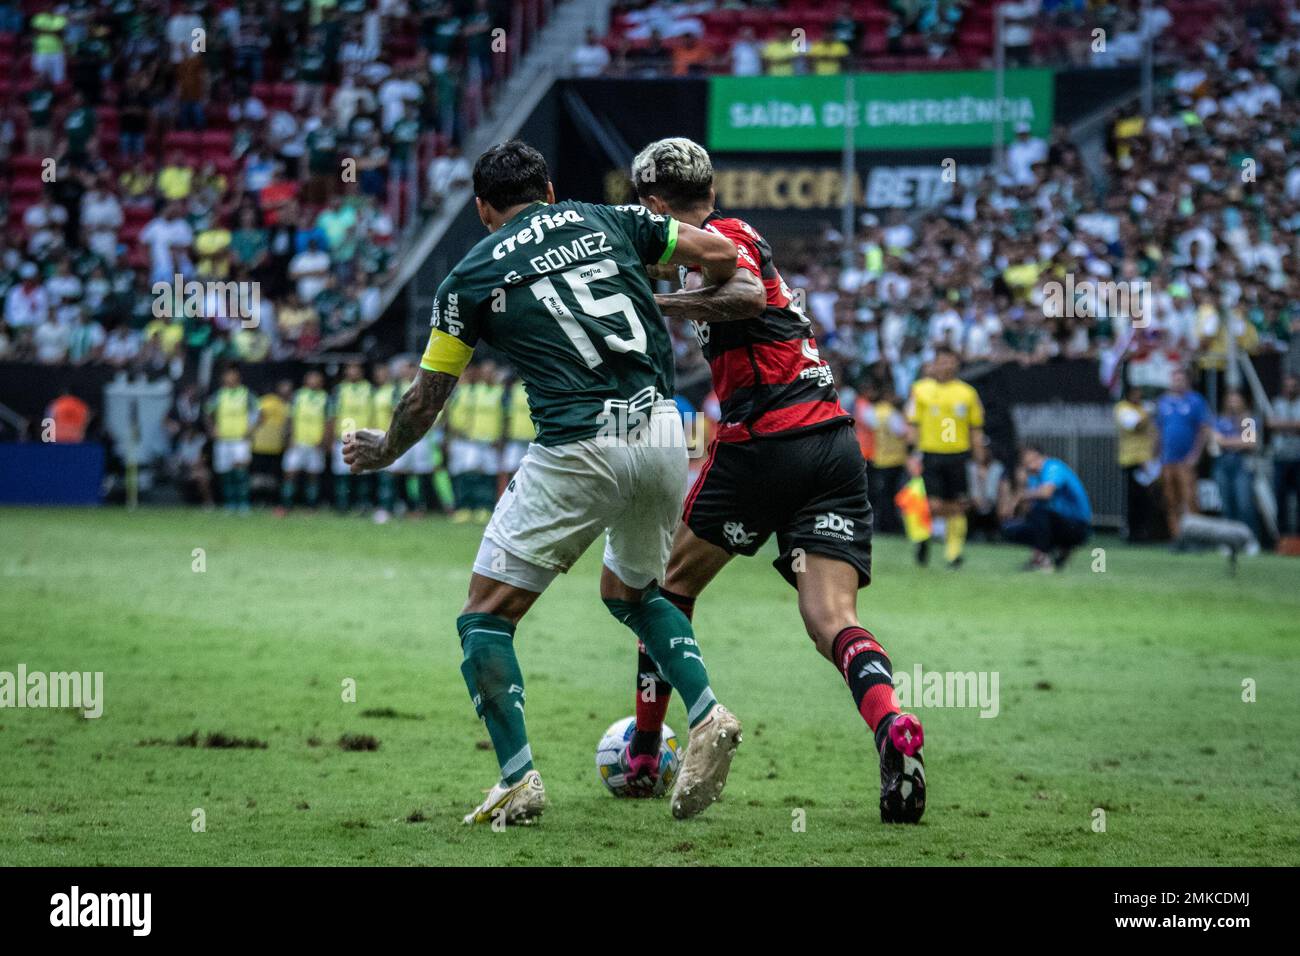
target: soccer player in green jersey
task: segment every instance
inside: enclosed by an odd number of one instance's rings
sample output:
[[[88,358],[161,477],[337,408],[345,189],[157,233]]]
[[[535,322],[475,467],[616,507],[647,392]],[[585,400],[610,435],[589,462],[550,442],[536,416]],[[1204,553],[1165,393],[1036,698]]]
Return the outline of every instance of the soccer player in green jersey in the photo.
[[[354,473],[385,468],[430,429],[480,339],[505,355],[521,376],[537,434],[487,524],[457,628],[464,656],[462,671],[477,712],[485,721],[499,762],[500,778],[465,823],[530,823],[543,811],[546,796],[525,733],[523,679],[512,644],[518,622],[558,573],[566,572],[602,531],[606,534],[600,594],[613,616],[633,630],[683,699],[692,733],[671,801],[673,815],[683,819],[705,810],[720,794],[740,735],[740,724],[715,698],[689,620],[658,593],[686,486],[687,458],[683,429],[673,401],[673,354],[667,329],[653,297],[646,266],[685,264],[702,270],[708,282],[724,283],[736,269],[736,248],[730,240],[633,206],[604,206],[572,201],[556,202],[544,158],[523,142],[511,141],[484,152],[472,176],[479,215],[489,232],[447,276],[435,296],[429,341],[415,385],[400,399],[387,432],[364,429],[346,437],[343,455]]]

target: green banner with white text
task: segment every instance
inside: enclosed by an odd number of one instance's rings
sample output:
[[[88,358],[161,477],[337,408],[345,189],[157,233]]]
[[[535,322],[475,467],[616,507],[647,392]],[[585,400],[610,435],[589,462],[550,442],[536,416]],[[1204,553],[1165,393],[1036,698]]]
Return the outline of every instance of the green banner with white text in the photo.
[[[856,150],[985,147],[992,144],[998,112],[993,71],[937,71],[855,74],[852,100],[847,99],[845,75],[807,76],[715,77],[710,80],[709,148],[720,151],[837,150],[843,147],[845,122],[853,123]],[[1053,113],[1053,71],[1049,69],[1008,69],[1001,104],[1004,141],[1010,141],[1018,124],[1026,123],[1035,136],[1049,135]]]

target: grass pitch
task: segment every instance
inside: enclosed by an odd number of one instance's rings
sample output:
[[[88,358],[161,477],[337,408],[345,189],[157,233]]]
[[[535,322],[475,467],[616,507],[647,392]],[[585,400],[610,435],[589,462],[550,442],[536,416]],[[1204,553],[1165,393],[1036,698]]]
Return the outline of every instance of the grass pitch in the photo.
[[[430,521],[374,526],[362,519],[315,515],[232,517],[175,510],[0,511],[0,670],[104,672],[104,716],[90,720],[70,710],[0,709],[0,865],[499,864],[1300,864],[1300,562],[1267,556],[1246,562],[1234,581],[1217,555],[1178,557],[1101,540],[1107,570],[1094,573],[1086,553],[1058,577],[1016,574],[1021,551],[975,545],[961,573],[913,568],[903,541],[877,542],[874,585],[859,600],[862,618],[889,650],[897,670],[998,672],[1000,713],[922,707],[931,798],[922,826],[888,829],[877,820],[877,764],[843,681],[813,650],[798,621],[793,593],[763,559],[734,561],[700,602],[695,623],[718,696],[745,721],[745,738],[723,800],[695,821],[672,821],[666,801],[616,801],[598,784],[592,753],[604,727],[633,710],[634,640],[597,601],[598,547],[550,589],[519,629],[518,648],[528,687],[530,736],[551,803],[539,827],[500,832],[462,827],[460,819],[495,777],[496,765],[461,679],[455,627],[480,529]],[[675,701],[668,722],[685,733],[684,713]],[[1242,702],[1245,680],[1254,681],[1256,702]],[[355,681],[356,703],[342,699],[347,679]]]

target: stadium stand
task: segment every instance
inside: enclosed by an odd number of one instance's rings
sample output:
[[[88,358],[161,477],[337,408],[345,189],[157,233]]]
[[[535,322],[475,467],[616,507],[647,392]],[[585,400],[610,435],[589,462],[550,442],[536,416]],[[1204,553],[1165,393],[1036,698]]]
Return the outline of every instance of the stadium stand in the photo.
[[[765,3],[654,2],[617,4],[608,33],[596,38],[606,55],[581,54],[578,64],[598,64],[605,75],[679,75],[725,73],[738,75],[958,69],[987,68],[993,58],[996,32],[994,0],[846,0],[826,5],[807,0]],[[1009,63],[1104,66],[1138,62],[1145,32],[1159,33],[1156,51],[1161,63],[1194,53],[1202,41],[1229,42],[1241,29],[1222,0],[1178,0],[1153,6],[1145,20],[1138,0],[1106,4],[1069,0],[1024,0],[1002,4],[1005,14],[1004,44]],[[1281,5],[1268,2],[1251,6],[1246,20],[1252,28],[1271,26]],[[792,36],[803,44],[799,50],[791,47]],[[1097,30],[1105,31],[1105,42],[1099,44]]]
[[[332,3],[86,3],[65,7],[30,1],[0,6],[0,199],[8,228],[0,238],[0,360],[121,370],[192,387],[196,367],[260,363],[315,358],[349,341],[379,314],[379,287],[392,275],[404,241],[470,173],[460,150],[551,10],[542,0],[355,0]],[[1143,15],[1136,1],[1086,9],[1080,2],[1006,3],[1008,62],[1103,67],[1135,62],[1150,34],[1161,74],[1155,111],[1144,118],[1133,104],[1109,117],[1100,163],[1086,163],[1068,129],[1059,126],[1047,141],[1016,130],[1001,167],[960,183],[936,207],[862,215],[850,243],[831,226],[775,248],[785,279],[802,294],[821,348],[853,408],[905,397],[938,345],[949,344],[969,363],[1031,367],[1072,359],[1097,362],[1108,387],[1124,362],[1193,363],[1206,381],[1221,387],[1230,334],[1244,354],[1273,357],[1282,374],[1300,372],[1300,284],[1291,265],[1300,213],[1300,167],[1291,156],[1300,135],[1300,19],[1290,5],[1264,1],[1238,10],[1216,0],[1172,0]],[[990,63],[994,39],[992,0],[854,0],[833,5],[788,2],[616,4],[607,31],[594,29],[574,48],[569,67],[579,75],[645,76],[977,68]],[[1149,314],[1139,326],[1105,300],[1084,311],[1058,294],[1076,280],[1149,290]],[[705,367],[687,329],[673,325],[682,406],[716,414]],[[496,53],[488,38],[501,23],[523,41]],[[259,290],[256,297],[231,297],[221,284]],[[804,48],[785,42],[794,30],[806,31]],[[491,383],[506,390],[508,370]]]
[[[0,242],[0,292],[7,304],[0,322],[0,357],[160,369],[205,351],[212,360],[303,357],[344,339],[376,318],[379,295],[405,235],[440,205],[441,193],[465,178],[457,146],[491,106],[493,92],[543,25],[550,5],[537,0],[263,2],[106,2],[64,5],[30,0],[0,7],[0,211],[8,228]],[[208,283],[255,284],[261,294],[245,303]],[[176,309],[158,309],[155,282],[176,283]],[[184,308],[192,281],[203,282],[208,308]],[[519,41],[495,53],[491,31],[510,27]]]

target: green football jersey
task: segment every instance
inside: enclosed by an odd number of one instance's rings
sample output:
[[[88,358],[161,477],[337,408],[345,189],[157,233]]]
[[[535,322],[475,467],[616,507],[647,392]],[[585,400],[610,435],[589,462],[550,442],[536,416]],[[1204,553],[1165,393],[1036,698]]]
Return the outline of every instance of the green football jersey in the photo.
[[[611,206],[564,200],[552,205],[539,202],[527,208],[476,244],[439,287],[433,308],[429,348],[421,365],[432,371],[458,371],[480,338],[505,355],[523,380],[539,445],[553,445],[597,436],[604,421],[624,407],[634,411],[674,394],[673,353],[670,338],[643,265],[666,262],[676,246],[678,223],[637,205]]]

